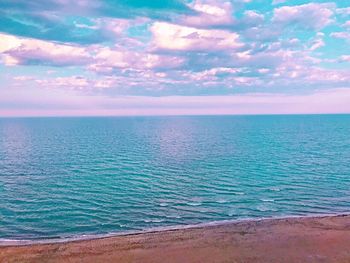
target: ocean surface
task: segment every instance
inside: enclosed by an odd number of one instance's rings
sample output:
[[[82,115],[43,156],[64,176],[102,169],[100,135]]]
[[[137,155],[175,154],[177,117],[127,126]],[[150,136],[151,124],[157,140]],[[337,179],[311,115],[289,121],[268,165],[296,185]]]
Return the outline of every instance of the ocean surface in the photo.
[[[0,239],[29,240],[69,237],[143,230],[158,227],[179,226],[216,221],[252,218],[311,215],[350,212],[350,115],[292,115],[288,116],[225,116],[149,117],[63,118],[0,118]]]

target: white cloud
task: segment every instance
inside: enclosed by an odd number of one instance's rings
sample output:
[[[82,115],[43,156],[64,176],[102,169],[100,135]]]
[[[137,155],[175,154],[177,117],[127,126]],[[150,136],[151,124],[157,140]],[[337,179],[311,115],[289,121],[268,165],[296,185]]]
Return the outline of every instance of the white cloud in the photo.
[[[233,24],[234,20],[232,14],[233,13],[232,4],[229,2],[214,2],[204,3],[201,1],[195,1],[190,7],[198,12],[198,14],[193,16],[187,16],[183,17],[181,23],[188,26],[197,27],[201,28],[211,26],[221,26]]]
[[[243,45],[239,40],[239,35],[236,33],[223,30],[212,30],[198,29],[191,27],[183,26],[162,22],[156,22],[151,26],[151,31],[153,35],[153,45],[158,49],[163,49],[183,51],[208,51],[229,50],[233,50],[242,47]]]

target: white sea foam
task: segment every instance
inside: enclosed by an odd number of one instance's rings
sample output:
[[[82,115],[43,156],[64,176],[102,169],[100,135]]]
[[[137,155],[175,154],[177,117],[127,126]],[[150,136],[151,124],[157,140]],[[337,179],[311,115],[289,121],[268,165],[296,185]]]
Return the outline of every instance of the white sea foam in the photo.
[[[203,204],[200,202],[187,202],[186,204],[190,206],[199,206]]]
[[[145,221],[143,222],[150,223],[157,223],[164,222],[164,219],[146,219],[142,221]]]
[[[272,199],[260,199],[261,201],[266,202],[273,202],[276,200]]]
[[[224,199],[220,199],[215,201],[218,203],[227,203],[228,201]]]

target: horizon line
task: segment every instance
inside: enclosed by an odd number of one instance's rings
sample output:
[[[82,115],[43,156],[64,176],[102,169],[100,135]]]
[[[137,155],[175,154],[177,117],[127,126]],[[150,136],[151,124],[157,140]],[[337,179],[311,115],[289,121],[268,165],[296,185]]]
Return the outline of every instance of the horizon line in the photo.
[[[12,116],[0,115],[0,119],[29,118],[110,118],[123,117],[121,118],[130,117],[195,117],[199,116],[203,117],[218,116],[300,116],[335,115],[350,115],[350,112],[341,112],[337,113],[327,112],[322,113],[241,113],[237,114],[233,113],[226,113],[228,114],[222,113],[217,114],[213,113],[197,114],[190,113],[192,114],[131,114],[109,115],[18,115]]]

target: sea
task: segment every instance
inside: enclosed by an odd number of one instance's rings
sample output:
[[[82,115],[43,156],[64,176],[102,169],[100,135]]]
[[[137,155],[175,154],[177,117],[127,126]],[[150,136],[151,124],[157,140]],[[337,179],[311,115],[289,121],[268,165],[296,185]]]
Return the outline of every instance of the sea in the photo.
[[[0,118],[0,241],[12,240],[42,240],[76,238],[143,231],[172,227],[176,228],[218,222],[253,219],[350,213],[350,115],[262,115],[258,116],[160,116],[138,117],[71,117],[31,118]]]

